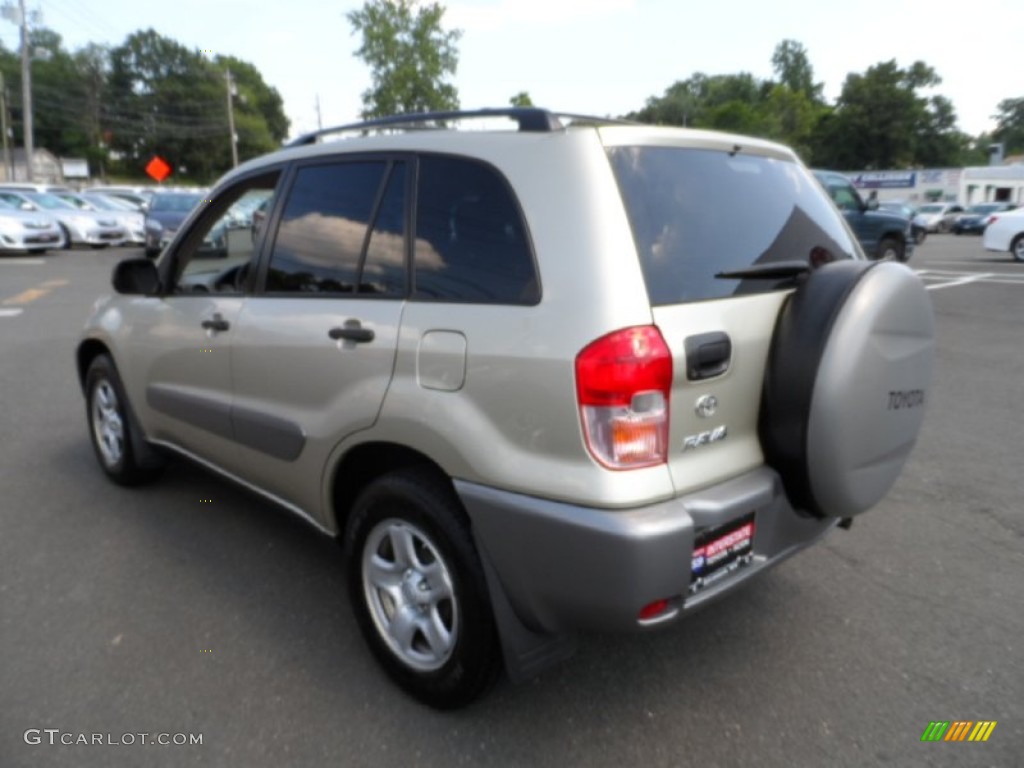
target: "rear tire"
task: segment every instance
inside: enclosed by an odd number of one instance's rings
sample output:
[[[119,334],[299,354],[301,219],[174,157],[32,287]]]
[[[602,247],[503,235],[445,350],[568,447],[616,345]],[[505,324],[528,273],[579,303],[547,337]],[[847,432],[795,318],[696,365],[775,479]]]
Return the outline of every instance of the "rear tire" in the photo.
[[[387,474],[372,482],[354,503],[344,539],[350,597],[362,634],[379,663],[397,684],[421,702],[438,709],[453,709],[466,706],[492,686],[501,669],[501,651],[483,571],[474,544],[467,517],[449,482],[425,467]]]
[[[1014,259],[1019,262],[1024,262],[1024,233],[1016,237],[1012,242],[1010,248],[1010,252]]]
[[[115,365],[108,355],[99,355],[90,364],[86,377],[86,395],[87,417],[92,444],[101,467],[110,478],[121,485],[131,486],[153,481],[162,471],[162,461],[152,448],[141,452],[147,455],[138,455],[137,446],[144,445]]]

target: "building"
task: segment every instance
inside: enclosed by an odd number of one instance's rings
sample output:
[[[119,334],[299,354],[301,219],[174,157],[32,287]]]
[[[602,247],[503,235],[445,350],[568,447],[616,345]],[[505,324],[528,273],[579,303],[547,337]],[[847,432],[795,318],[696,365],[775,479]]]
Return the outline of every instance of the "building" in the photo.
[[[960,202],[966,205],[984,202],[1009,202],[1024,206],[1024,163],[1014,163],[1009,165],[965,168],[962,175],[960,186]]]
[[[959,169],[932,169],[871,171],[847,173],[853,185],[859,189],[876,192],[879,200],[898,200],[918,205],[928,202],[945,201],[968,205],[985,202],[1010,202],[1024,206],[1024,162],[1015,162],[1005,165],[970,167]]]
[[[64,179],[61,162],[56,156],[44,149],[35,149],[33,153],[33,163],[34,181],[42,183],[63,183]],[[11,181],[24,182],[29,180],[25,160],[26,154],[24,148],[19,148],[10,150],[12,168],[8,169],[0,162],[0,167],[4,181]]]
[[[881,171],[869,171],[847,174],[856,188],[876,192],[879,200],[896,200],[905,201],[916,205],[928,202],[947,201],[957,202],[960,198],[963,169],[920,169],[900,171],[891,170]]]

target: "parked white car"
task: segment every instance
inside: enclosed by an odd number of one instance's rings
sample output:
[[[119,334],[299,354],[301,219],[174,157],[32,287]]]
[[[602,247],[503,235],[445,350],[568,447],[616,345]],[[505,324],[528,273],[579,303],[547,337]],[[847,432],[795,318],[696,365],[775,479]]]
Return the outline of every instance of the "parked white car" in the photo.
[[[959,214],[964,213],[964,208],[958,204],[938,202],[923,204],[917,208],[919,221],[915,222],[924,225],[929,233],[945,233],[950,231],[953,223]]]
[[[53,217],[35,212],[27,212],[16,208],[12,205],[0,200],[0,254],[12,251],[17,252],[42,253],[49,249],[59,249],[65,246],[65,237],[58,223]]]
[[[145,240],[144,220],[145,216],[142,212],[131,209],[130,205],[115,198],[97,194],[86,196],[70,192],[53,194],[78,209],[104,215],[117,221],[119,226],[125,231],[125,242],[134,245],[142,245]]]
[[[990,216],[984,232],[983,243],[985,250],[1008,252],[1019,262],[1024,262],[1024,207],[1008,212],[1001,212]]]
[[[120,226],[117,219],[105,212],[98,212],[79,210],[70,203],[62,200],[51,193],[39,193],[15,191],[0,184],[0,198],[22,210],[45,214],[57,221],[64,235],[65,247],[69,248],[78,244],[88,245],[94,248],[102,248],[112,245],[119,245],[126,240],[126,230]]]

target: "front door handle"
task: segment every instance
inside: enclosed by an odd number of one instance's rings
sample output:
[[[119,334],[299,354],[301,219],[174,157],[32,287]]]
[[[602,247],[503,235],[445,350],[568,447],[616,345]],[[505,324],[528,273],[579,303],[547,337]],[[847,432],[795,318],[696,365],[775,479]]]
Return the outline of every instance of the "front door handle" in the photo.
[[[211,319],[206,319],[201,322],[201,327],[206,330],[214,333],[218,332],[227,331],[230,327],[229,322],[219,313],[215,313]]]
[[[341,340],[352,341],[358,343],[366,343],[371,341],[375,338],[375,334],[373,330],[368,328],[363,328],[358,320],[349,320],[341,327],[336,327],[329,330],[328,334],[331,339],[336,341]]]

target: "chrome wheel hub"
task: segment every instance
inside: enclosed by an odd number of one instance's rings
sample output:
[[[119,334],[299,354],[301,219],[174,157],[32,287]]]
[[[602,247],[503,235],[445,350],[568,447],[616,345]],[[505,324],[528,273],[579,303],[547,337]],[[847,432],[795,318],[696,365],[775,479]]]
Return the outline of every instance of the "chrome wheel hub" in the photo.
[[[91,406],[92,412],[92,425],[94,440],[107,467],[114,467],[124,456],[124,427],[115,390],[108,380],[103,379],[94,387]]]
[[[433,542],[422,530],[409,522],[397,519],[388,519],[375,526],[367,538],[362,555],[362,574],[363,588],[372,619],[382,639],[401,662],[418,671],[432,671],[438,669],[448,661],[455,646],[458,629],[458,607],[452,586],[450,571]]]

